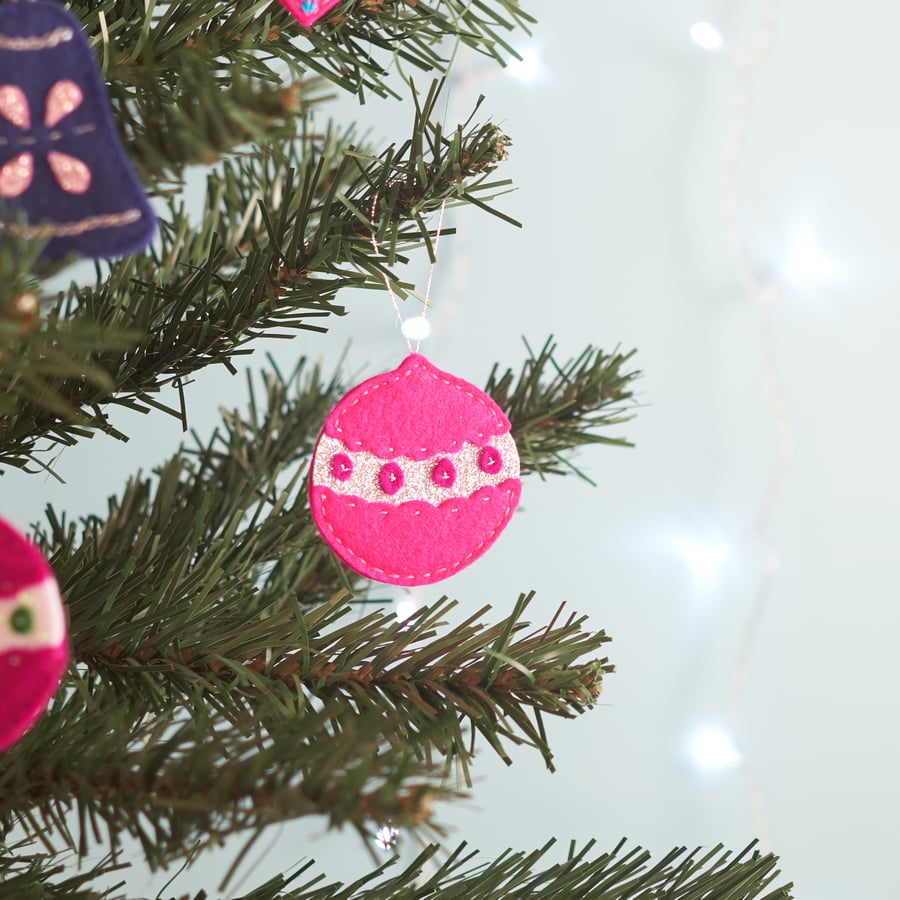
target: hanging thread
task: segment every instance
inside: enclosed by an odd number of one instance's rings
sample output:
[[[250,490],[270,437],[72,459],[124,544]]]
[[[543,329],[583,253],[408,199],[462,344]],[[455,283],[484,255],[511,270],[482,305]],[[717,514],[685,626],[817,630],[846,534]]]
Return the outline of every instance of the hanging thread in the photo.
[[[427,313],[430,301],[430,295],[433,277],[436,264],[438,247],[441,234],[446,204],[445,199],[440,206],[438,224],[434,241],[432,261],[429,270],[420,318],[423,322],[427,321]],[[422,339],[421,333],[417,339],[414,350],[410,340],[403,331],[404,320],[400,310],[399,303],[391,285],[390,280],[386,272],[382,272],[382,278],[401,327],[401,331],[410,353],[419,353]],[[375,217],[377,208],[378,196],[376,192],[372,205],[370,216],[373,228],[371,242],[377,256],[382,256],[375,232]]]

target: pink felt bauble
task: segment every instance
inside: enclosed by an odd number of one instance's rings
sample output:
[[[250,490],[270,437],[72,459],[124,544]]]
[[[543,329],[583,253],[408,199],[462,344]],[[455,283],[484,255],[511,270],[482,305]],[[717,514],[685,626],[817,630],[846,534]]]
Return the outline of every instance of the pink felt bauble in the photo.
[[[507,417],[487,394],[468,382],[440,370],[419,354],[412,354],[396,369],[369,379],[350,391],[328,416],[315,449],[310,474],[310,499],[313,517],[325,540],[345,563],[358,572],[377,581],[403,585],[429,584],[447,578],[479,558],[497,539],[517,507],[521,493],[518,454]]]
[[[58,687],[69,659],[66,615],[53,572],[36,547],[23,535],[0,518],[0,752],[13,745],[40,718]]]
[[[288,9],[297,20],[305,27],[310,27],[338,4],[341,0],[280,0],[283,6]]]

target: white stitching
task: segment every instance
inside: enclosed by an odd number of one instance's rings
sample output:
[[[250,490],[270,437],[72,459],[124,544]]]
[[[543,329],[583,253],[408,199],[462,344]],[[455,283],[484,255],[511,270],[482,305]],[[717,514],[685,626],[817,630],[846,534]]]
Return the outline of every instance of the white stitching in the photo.
[[[349,556],[365,565],[369,570],[392,579],[413,580],[421,578],[429,579],[445,572],[453,572],[465,566],[470,559],[481,551],[508,523],[513,504],[512,498],[515,491],[510,487],[503,488],[507,494],[508,501],[500,520],[487,536],[461,560],[451,565],[438,568],[432,572],[407,574],[391,573],[371,563],[353,550],[335,533],[333,523],[329,521],[326,509],[326,501],[330,500],[333,493],[328,487],[318,487],[322,517],[334,541],[342,547]],[[383,515],[387,514],[390,510],[382,510]],[[356,507],[352,502],[349,506]],[[519,480],[515,479],[516,483],[520,484]],[[451,510],[457,512],[459,508]]]
[[[336,433],[343,434],[343,429],[340,424],[341,419],[368,396],[381,388],[396,383],[405,377],[410,377],[414,371],[421,369],[425,374],[446,385],[457,389],[480,404],[488,412],[493,416],[496,405],[493,400],[480,391],[476,393],[464,387],[456,381],[452,381],[431,370],[430,363],[416,361],[401,374],[384,373],[376,384],[366,390],[352,400],[347,406],[339,412],[334,421],[334,429]],[[496,424],[502,429],[506,429],[506,423],[503,419],[499,419]],[[433,452],[427,447],[420,450],[424,453]],[[355,441],[355,445],[362,446],[362,441]],[[481,432],[477,436],[482,439],[485,433]],[[453,441],[452,446],[456,446],[459,441]]]

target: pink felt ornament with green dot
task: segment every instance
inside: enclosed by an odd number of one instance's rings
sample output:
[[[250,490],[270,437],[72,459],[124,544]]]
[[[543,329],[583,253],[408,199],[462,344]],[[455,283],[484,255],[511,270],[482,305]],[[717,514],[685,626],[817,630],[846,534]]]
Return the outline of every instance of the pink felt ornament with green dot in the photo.
[[[40,718],[59,685],[69,659],[66,616],[56,580],[51,569],[36,547],[10,524],[0,518],[0,751],[5,750],[17,742]]]
[[[310,499],[313,517],[325,540],[347,565],[373,580],[402,585],[428,584],[447,578],[475,561],[495,542],[511,518],[520,500],[519,458],[508,419],[490,397],[471,383],[436,368],[421,354],[413,353],[396,369],[367,380],[349,392],[328,416],[315,450],[310,475]]]

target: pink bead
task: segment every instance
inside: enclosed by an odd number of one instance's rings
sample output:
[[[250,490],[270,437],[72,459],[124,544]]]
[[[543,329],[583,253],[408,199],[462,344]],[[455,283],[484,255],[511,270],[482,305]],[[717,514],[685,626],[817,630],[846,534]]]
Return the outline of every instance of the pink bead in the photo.
[[[457,472],[452,460],[444,456],[435,466],[432,472],[432,479],[433,483],[445,488],[452,488],[456,481],[457,477]]]
[[[393,495],[399,492],[403,486],[404,482],[404,476],[401,468],[396,462],[389,462],[382,467],[379,473],[379,483],[383,491],[389,495]]]
[[[343,453],[339,453],[334,455],[331,461],[331,475],[339,481],[344,482],[350,479],[353,473],[354,466],[352,461],[348,455]]]
[[[501,452],[494,447],[489,445],[484,447],[479,456],[478,464],[480,469],[487,474],[493,475],[498,474],[501,470],[503,465]]]

